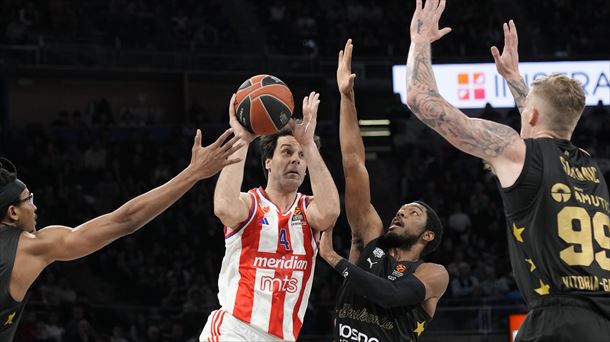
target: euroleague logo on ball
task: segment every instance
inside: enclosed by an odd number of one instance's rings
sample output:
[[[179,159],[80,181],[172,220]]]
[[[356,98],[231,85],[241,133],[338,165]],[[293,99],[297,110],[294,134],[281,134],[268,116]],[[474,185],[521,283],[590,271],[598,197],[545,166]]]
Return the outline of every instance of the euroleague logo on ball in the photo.
[[[294,108],[294,102],[292,94],[289,88],[277,77],[270,75],[256,75],[243,82],[236,93],[236,97],[235,110],[238,121],[250,132],[258,135],[266,135],[275,133],[286,125],[289,121],[292,115]]]

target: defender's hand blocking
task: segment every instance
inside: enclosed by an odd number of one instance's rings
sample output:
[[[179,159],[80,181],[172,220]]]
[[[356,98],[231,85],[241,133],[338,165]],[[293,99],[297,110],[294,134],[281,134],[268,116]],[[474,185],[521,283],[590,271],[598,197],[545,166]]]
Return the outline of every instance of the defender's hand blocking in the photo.
[[[230,100],[229,107],[229,124],[235,135],[248,144],[254,140],[257,136],[251,133],[242,126],[238,120],[236,116],[235,110],[236,98],[236,94],[233,94]]]
[[[294,119],[290,120],[289,124],[293,132],[293,136],[302,146],[314,143],[315,130],[317,123],[317,115],[318,107],[320,102],[319,97],[319,93],[312,91],[309,96],[306,96],[303,100],[303,120],[297,123]]]
[[[193,144],[191,161],[189,167],[193,168],[200,179],[208,178],[216,174],[224,167],[241,161],[241,158],[229,159],[230,156],[244,145],[241,141],[238,144],[239,138],[237,135],[232,138],[223,144],[224,141],[233,133],[233,129],[227,129],[215,142],[208,146],[202,148],[202,135],[201,130],[197,129]]]
[[[431,43],[439,39],[450,32],[451,32],[451,28],[447,27],[440,29],[438,28],[440,18],[445,8],[446,0],[427,0],[424,6],[422,6],[423,0],[416,0],[416,8],[410,26],[410,35],[412,43]]]
[[[345,48],[339,52],[338,61],[337,76],[337,82],[339,90],[342,95],[350,95],[353,89],[356,74],[352,73],[351,68],[352,55],[353,47],[352,40],[348,39],[346,43]]]
[[[491,46],[491,53],[494,59],[498,73],[506,79],[521,78],[518,67],[519,60],[518,51],[518,36],[516,27],[513,20],[510,20],[508,24],[506,23],[503,24],[504,38],[504,45],[502,53],[501,55],[497,46]]]

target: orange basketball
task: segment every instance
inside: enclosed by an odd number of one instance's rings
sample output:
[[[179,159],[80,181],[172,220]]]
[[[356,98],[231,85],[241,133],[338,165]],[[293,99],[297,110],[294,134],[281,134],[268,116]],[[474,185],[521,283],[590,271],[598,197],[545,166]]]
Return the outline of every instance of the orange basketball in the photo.
[[[294,107],[294,102],[292,94],[289,88],[279,78],[269,75],[256,75],[245,81],[239,88],[236,94],[236,101],[235,110],[237,118],[242,125],[249,131],[258,135],[268,135],[276,132],[285,126],[291,118]]]

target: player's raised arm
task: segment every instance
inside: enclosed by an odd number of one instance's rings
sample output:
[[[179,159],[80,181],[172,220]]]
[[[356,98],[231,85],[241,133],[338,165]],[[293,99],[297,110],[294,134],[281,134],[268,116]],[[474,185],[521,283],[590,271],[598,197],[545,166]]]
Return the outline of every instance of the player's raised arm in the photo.
[[[529,88],[520,73],[518,65],[519,61],[518,48],[518,35],[516,26],[511,19],[508,24],[506,23],[503,24],[504,39],[504,46],[501,54],[496,46],[491,46],[491,53],[494,59],[497,71],[506,81],[520,113],[522,113],[525,106],[525,98],[529,92]]]
[[[84,223],[73,229],[61,226],[51,226],[40,230],[31,238],[39,242],[33,246],[33,252],[41,256],[49,263],[56,260],[72,260],[89,254],[105,246],[119,237],[135,232],[165,210],[180,198],[200,180],[213,176],[225,166],[239,162],[241,159],[229,159],[230,155],[242,146],[236,137],[223,144],[230,135],[232,131],[228,129],[214,143],[206,147],[201,147],[201,131],[197,130],[192,149],[191,163],[181,172],[166,183],[129,201],[111,213],[96,218]]]
[[[422,0],[417,0],[416,9],[411,24],[411,43],[408,56],[407,67],[407,104],[414,114],[423,122],[437,132],[458,149],[487,161],[497,170],[498,166],[502,166],[502,173],[511,168],[508,176],[502,174],[498,175],[502,184],[506,186],[512,184],[521,169],[525,155],[525,144],[516,131],[508,126],[485,120],[470,118],[448,102],[439,94],[431,63],[431,43],[450,32],[451,28],[444,28],[439,30],[438,25],[440,17],[445,7],[445,0],[428,0],[422,8]]]
[[[340,106],[340,128],[339,135],[343,168],[345,179],[345,204],[347,217],[352,233],[352,249],[349,260],[355,262],[359,255],[358,250],[364,246],[373,239],[383,234],[383,224],[371,201],[369,175],[365,165],[365,150],[360,131],[355,103],[354,83],[356,76],[351,69],[351,64],[353,48],[352,40],[350,38],[346,43],[345,48],[339,52],[337,74],[337,83],[341,97]]]
[[[241,147],[236,138],[222,144],[231,135],[231,130],[227,130],[212,144],[206,147],[201,147],[201,132],[198,130],[193,143],[191,162],[183,171],[166,183],[129,201],[114,211],[91,220],[73,228],[62,226],[50,226],[37,231],[26,229],[20,240],[19,252],[15,260],[15,268],[20,270],[20,275],[10,293],[18,297],[24,295],[28,288],[45,266],[55,261],[73,260],[95,252],[118,238],[133,233],[164,211],[180,198],[200,180],[213,176],[224,166],[236,163],[240,159],[232,159],[228,157]]]
[[[292,130],[293,136],[299,143],[303,150],[303,156],[307,164],[307,169],[309,173],[310,181],[314,199],[306,210],[306,214],[311,225],[315,230],[322,231],[328,229],[334,225],[340,213],[340,205],[338,191],[332,177],[321,156],[317,146],[314,140],[315,130],[317,123],[317,114],[319,103],[319,94],[311,91],[310,95],[305,97],[303,101],[303,118],[302,122],[298,123],[293,120],[289,123]]]
[[[235,134],[244,144],[237,150],[232,157],[241,159],[239,162],[227,167],[222,170],[218,179],[214,193],[214,213],[228,229],[235,228],[242,222],[248,218],[251,203],[250,196],[245,193],[241,193],[241,188],[243,180],[245,161],[250,143],[255,139],[255,136],[246,130],[237,120],[234,107],[235,99],[234,93],[229,104],[229,123]]]

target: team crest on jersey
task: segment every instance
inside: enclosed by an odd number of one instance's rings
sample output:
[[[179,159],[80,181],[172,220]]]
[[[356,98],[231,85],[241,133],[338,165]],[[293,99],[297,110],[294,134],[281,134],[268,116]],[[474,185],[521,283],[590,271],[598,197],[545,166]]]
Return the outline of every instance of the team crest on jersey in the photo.
[[[268,205],[266,205],[262,204],[261,207],[262,210],[265,214],[269,212],[270,208]]]
[[[302,212],[301,211],[299,207],[296,207],[294,210],[294,212],[291,219],[292,222],[298,221],[302,221],[304,217]]]
[[[373,250],[373,255],[378,258],[380,258],[384,256],[385,254],[385,252],[380,248],[378,247]]]

